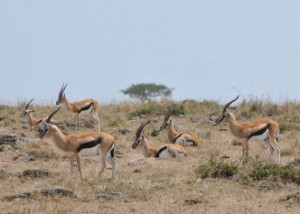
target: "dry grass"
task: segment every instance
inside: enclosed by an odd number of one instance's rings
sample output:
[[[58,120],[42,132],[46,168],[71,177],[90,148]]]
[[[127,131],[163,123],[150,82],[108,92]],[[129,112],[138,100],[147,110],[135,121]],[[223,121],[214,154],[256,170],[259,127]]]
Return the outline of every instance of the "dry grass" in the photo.
[[[217,117],[221,111],[221,107],[214,101],[197,102],[192,100],[187,100],[179,103],[165,100],[159,103],[142,104],[129,102],[105,105],[101,110],[101,125],[104,131],[113,134],[117,140],[116,152],[117,170],[115,183],[109,181],[111,171],[107,170],[99,180],[95,175],[96,157],[83,158],[82,164],[84,181],[80,181],[78,171],[72,177],[69,172],[69,161],[65,154],[59,151],[49,142],[42,142],[36,138],[36,133],[23,128],[23,124],[19,115],[25,103],[21,103],[16,107],[0,105],[0,128],[2,132],[12,132],[22,133],[31,139],[29,144],[22,142],[23,146],[16,149],[8,145],[2,145],[0,152],[0,207],[1,213],[299,213],[299,201],[281,200],[286,195],[299,191],[299,184],[291,182],[283,182],[272,179],[255,180],[250,177],[248,172],[255,163],[260,162],[268,164],[276,161],[268,161],[268,151],[264,144],[260,142],[250,144],[250,153],[251,159],[246,164],[241,161],[242,150],[240,145],[232,141],[231,134],[224,130],[225,125],[213,127],[206,120],[207,116]],[[149,117],[162,121],[164,110],[171,104],[183,107],[184,115],[173,117],[174,124],[184,130],[191,130],[199,135],[202,141],[201,145],[196,148],[187,148],[190,155],[186,158],[171,160],[156,160],[150,159],[129,165],[130,160],[142,158],[141,152],[131,149],[132,139],[136,129],[144,119],[130,120],[130,113],[147,109],[151,111],[143,117]],[[280,122],[284,130],[284,138],[280,139],[280,143],[282,150],[282,166],[292,163],[299,170],[300,145],[299,136],[300,121],[298,117],[299,103],[287,102],[276,105],[269,101],[262,101],[255,98],[241,103],[233,113],[241,120],[255,119],[264,116],[268,116]],[[196,169],[201,165],[209,163],[212,157],[223,163],[238,165],[237,174],[226,178],[201,178],[197,176]],[[61,197],[46,197],[39,194],[42,189],[51,186],[62,186],[72,189],[77,198]],[[167,137],[163,134],[155,138],[150,137],[151,132],[159,127],[160,123],[153,123],[145,129],[144,135],[151,141],[152,145],[160,145],[166,142]],[[18,176],[24,171],[30,169],[46,170],[50,173],[48,177],[33,178]],[[37,116],[45,116],[55,108],[54,106],[35,106]],[[75,116],[63,109],[55,116],[61,120],[70,120]],[[30,197],[19,199],[6,200],[8,196],[27,192],[31,193]],[[98,195],[110,195],[116,193],[107,200],[96,199]],[[119,128],[127,128],[132,132],[124,135],[119,132]],[[194,116],[200,116],[200,122],[191,123],[190,119]],[[71,133],[75,131],[73,127],[65,126],[66,132]],[[87,130],[82,126],[80,130]],[[84,117],[86,121],[90,117]]]

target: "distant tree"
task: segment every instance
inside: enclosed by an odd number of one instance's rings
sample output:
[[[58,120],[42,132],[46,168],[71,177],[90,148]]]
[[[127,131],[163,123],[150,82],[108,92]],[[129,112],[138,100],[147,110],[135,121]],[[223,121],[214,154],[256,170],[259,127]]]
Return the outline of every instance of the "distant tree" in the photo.
[[[166,85],[151,83],[142,83],[140,84],[133,84],[129,87],[126,89],[120,91],[123,93],[131,97],[131,98],[135,98],[140,100],[144,102],[145,101],[151,100],[152,98],[161,97],[168,97],[172,95],[172,90],[174,89],[171,89],[165,86]]]

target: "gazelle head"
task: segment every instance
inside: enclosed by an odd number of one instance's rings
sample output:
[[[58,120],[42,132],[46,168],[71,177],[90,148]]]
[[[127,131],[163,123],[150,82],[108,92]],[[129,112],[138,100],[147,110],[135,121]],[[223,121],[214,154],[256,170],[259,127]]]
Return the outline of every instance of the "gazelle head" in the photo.
[[[136,149],[144,139],[144,137],[145,136],[141,135],[143,129],[146,125],[150,123],[150,119],[148,119],[148,120],[141,124],[137,130],[135,140],[132,146],[132,149]]]
[[[174,110],[173,109],[169,109],[169,111],[165,114],[163,123],[162,124],[160,127],[160,131],[162,131],[168,126],[171,121],[170,119],[169,121],[170,116],[174,113]]]
[[[223,111],[221,115],[217,120],[216,118],[215,125],[216,125],[218,124],[226,118],[228,114],[227,108],[234,102],[239,98],[239,94],[237,97],[229,102],[224,106]]]
[[[58,98],[56,102],[56,105],[58,105],[64,102],[65,98],[65,93],[64,92],[67,86],[67,84],[63,84],[59,92]]]
[[[28,108],[33,101],[34,99],[33,97],[27,104],[25,108],[22,112],[20,116],[21,117],[23,117],[27,115],[31,112],[34,112],[34,110],[29,110]]]
[[[60,110],[61,106],[59,106],[58,109],[57,109],[49,115],[47,119],[42,121],[38,126],[39,137],[42,138],[43,138],[45,134],[49,131],[49,126],[50,128],[51,124],[49,124],[51,119],[54,115],[55,114]]]
[[[167,111],[164,117],[163,123],[162,124],[158,130],[154,130],[151,134],[151,136],[155,137],[159,135],[161,131],[163,131],[171,122],[171,120],[169,120],[170,116],[172,115],[174,111],[173,109],[169,109],[168,112]]]

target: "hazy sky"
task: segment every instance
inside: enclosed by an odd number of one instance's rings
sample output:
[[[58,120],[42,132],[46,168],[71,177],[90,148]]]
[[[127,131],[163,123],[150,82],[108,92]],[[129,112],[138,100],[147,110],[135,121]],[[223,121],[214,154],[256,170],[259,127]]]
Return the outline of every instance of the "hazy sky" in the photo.
[[[236,96],[236,88],[245,99],[252,95],[258,97],[270,96],[275,101],[286,99],[300,100],[300,1],[292,0],[183,0],[104,0],[25,0],[0,0],[0,69],[1,75],[0,92],[0,102],[11,102],[17,100],[28,100],[34,96],[37,102],[54,102],[62,83],[67,82],[66,96],[72,101],[92,97],[102,102],[120,101],[128,98],[119,91],[126,88],[132,84],[152,82],[162,84],[174,89],[173,98],[178,100],[189,99],[201,100],[206,99],[219,99],[226,100]]]

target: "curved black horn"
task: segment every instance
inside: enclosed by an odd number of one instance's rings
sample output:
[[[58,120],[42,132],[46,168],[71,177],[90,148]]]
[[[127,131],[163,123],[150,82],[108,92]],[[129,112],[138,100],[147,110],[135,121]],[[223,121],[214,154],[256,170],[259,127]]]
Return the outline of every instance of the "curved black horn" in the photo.
[[[50,114],[47,119],[46,122],[49,123],[53,115],[59,111],[61,107],[60,105],[59,108]]]
[[[239,94],[236,98],[229,102],[224,106],[223,112],[225,112],[228,107],[239,98]]]
[[[34,99],[33,97],[27,104],[25,108],[26,111],[27,109]]]
[[[63,97],[62,96],[67,86],[67,82],[66,84],[63,84],[59,93],[59,97]]]
[[[165,114],[164,121],[165,123],[173,113],[175,111],[171,108],[172,109],[168,109],[170,110]]]
[[[141,124],[139,128],[137,130],[136,134],[136,138],[139,138],[141,135],[141,133],[143,129],[146,125],[150,123],[150,119],[148,119],[148,120]]]

